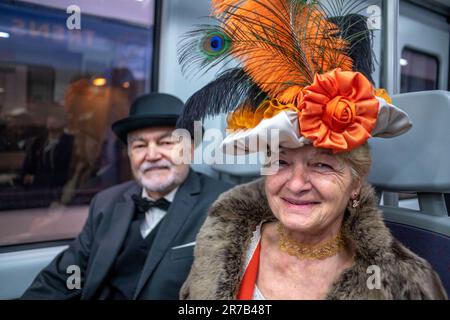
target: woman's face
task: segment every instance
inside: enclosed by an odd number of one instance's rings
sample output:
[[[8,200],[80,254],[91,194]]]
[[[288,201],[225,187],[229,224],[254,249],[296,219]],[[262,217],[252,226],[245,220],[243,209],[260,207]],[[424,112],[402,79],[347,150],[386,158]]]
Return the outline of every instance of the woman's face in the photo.
[[[314,148],[312,145],[296,149],[282,149],[279,158],[279,171],[275,174],[266,177],[265,186],[267,197],[271,210],[286,229],[312,235],[322,233],[333,227],[339,228],[347,205],[353,194],[358,192],[359,188],[358,183],[353,183],[350,166],[340,161],[328,151]]]

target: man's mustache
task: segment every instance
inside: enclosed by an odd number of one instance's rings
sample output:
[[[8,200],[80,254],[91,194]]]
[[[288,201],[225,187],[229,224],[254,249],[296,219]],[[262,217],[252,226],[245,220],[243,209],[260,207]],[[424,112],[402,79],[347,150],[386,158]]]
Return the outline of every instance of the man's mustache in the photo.
[[[172,163],[166,160],[162,161],[161,161],[154,163],[146,162],[141,165],[139,169],[139,172],[143,174],[148,171],[154,169],[169,169],[172,167]]]

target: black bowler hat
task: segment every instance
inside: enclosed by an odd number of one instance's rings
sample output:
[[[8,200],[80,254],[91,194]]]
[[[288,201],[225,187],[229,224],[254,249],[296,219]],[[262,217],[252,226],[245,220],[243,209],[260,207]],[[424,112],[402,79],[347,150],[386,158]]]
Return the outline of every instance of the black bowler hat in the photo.
[[[112,129],[117,136],[126,144],[127,142],[127,134],[132,131],[144,128],[160,126],[175,126],[178,118],[182,111],[184,106],[183,102],[179,99],[171,95],[162,93],[151,93],[139,97],[132,105],[130,109],[129,117],[120,120],[112,124]]]

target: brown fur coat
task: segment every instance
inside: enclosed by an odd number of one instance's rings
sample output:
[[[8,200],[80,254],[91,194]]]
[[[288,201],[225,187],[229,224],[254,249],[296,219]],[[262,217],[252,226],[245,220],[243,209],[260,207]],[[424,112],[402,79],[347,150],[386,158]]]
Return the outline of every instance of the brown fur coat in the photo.
[[[372,187],[366,184],[362,188],[360,197],[361,203],[357,209],[349,208],[344,218],[344,231],[356,249],[354,265],[342,273],[329,290],[327,299],[446,299],[446,295],[438,276],[427,262],[413,253],[402,245],[393,237],[383,221],[382,216],[377,207],[377,201]],[[213,205],[205,222],[198,235],[195,250],[195,259],[190,273],[182,288],[180,295],[181,299],[235,299],[243,273],[243,265],[246,252],[254,230],[263,221],[276,220],[268,205],[264,189],[264,183],[261,179],[245,185],[238,186],[222,195]],[[366,282],[372,273],[367,273],[367,268],[372,265],[380,266],[381,288],[369,290]]]

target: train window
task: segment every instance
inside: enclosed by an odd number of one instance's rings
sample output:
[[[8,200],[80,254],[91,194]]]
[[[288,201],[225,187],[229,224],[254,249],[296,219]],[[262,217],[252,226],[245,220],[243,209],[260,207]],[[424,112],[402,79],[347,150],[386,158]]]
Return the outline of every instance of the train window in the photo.
[[[120,0],[97,1],[76,0],[77,6],[70,6],[73,1],[30,0],[26,1],[1,1],[0,7],[0,246],[74,238],[78,234],[87,216],[88,204],[95,193],[107,187],[129,179],[130,175],[126,151],[110,130],[111,123],[127,115],[129,106],[137,96],[149,91],[152,78],[152,64],[155,0],[124,1]]]
[[[436,56],[416,50],[409,48],[404,48],[402,53],[401,64],[401,91],[402,93],[419,91],[434,90],[438,89],[439,73],[439,60]]]

